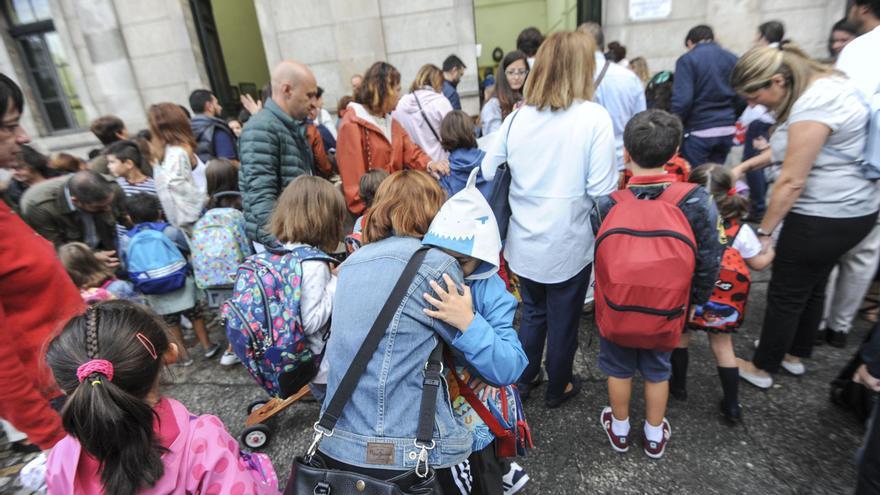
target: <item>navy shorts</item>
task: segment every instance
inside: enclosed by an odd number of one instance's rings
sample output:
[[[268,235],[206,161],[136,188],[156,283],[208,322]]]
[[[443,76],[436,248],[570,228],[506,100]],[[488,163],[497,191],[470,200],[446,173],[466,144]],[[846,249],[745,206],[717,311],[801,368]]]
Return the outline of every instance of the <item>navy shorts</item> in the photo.
[[[638,369],[644,380],[651,382],[660,382],[669,380],[671,373],[670,352],[662,352],[654,350],[640,349],[623,347],[609,341],[600,336],[599,367],[603,372],[612,377],[626,379],[633,377]]]

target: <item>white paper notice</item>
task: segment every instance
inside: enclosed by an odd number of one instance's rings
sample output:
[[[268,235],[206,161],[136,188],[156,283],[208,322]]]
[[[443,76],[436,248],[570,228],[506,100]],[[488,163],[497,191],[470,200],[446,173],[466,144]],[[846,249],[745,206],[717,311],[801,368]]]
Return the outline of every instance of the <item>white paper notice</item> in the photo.
[[[632,21],[640,21],[666,18],[671,14],[672,0],[629,0],[629,16]]]

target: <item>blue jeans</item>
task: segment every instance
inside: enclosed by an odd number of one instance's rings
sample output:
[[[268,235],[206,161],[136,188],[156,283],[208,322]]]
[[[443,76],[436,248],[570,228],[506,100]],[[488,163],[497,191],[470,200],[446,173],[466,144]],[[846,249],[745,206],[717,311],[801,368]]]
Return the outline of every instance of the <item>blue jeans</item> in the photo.
[[[540,372],[545,343],[547,348],[546,367],[548,376],[547,399],[555,399],[561,396],[572,377],[573,362],[578,343],[579,322],[591,273],[591,265],[587,265],[583,270],[570,279],[559,283],[545,284],[520,277],[520,291],[523,307],[520,325],[519,338],[523,348],[529,360],[529,364],[519,379],[519,383],[531,383],[537,378]]]
[[[767,182],[764,170],[747,171],[746,180],[750,190],[750,216],[753,220],[762,218],[766,210],[766,206]],[[743,159],[744,161],[755,156],[759,153],[752,144],[753,139],[760,137],[769,138],[769,131],[772,125],[762,121],[754,121],[749,126],[746,132],[744,146]]]
[[[693,168],[708,163],[715,163],[723,165],[732,146],[733,135],[708,138],[703,138],[695,136],[691,134],[686,134],[681,147],[681,153]]]

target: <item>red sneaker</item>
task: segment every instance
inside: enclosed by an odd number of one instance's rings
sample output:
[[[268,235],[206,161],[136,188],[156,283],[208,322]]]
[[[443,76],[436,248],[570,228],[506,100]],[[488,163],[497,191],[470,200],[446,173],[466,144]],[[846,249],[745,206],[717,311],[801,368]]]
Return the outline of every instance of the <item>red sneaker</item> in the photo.
[[[668,421],[665,417],[662,422],[663,434],[661,442],[655,442],[649,441],[646,436],[643,443],[644,451],[650,458],[657,459],[662,457],[671,434],[671,428]]]
[[[613,416],[611,407],[605,407],[602,411],[600,417],[600,423],[604,429],[611,445],[614,450],[620,453],[628,452],[629,447],[628,440],[628,436],[624,436],[614,435],[612,428],[612,420]]]

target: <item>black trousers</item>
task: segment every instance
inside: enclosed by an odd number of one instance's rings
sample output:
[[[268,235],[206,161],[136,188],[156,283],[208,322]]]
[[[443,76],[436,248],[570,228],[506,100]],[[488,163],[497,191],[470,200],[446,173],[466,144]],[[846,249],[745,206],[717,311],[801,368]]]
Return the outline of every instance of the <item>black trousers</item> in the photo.
[[[877,213],[861,217],[849,218],[828,218],[789,213],[785,219],[776,248],[776,253],[767,298],[767,306],[759,346],[754,353],[753,362],[757,368],[770,372],[778,371],[785,354],[806,358],[811,356],[813,344],[822,318],[827,280],[832,269],[840,257],[860,242],[872,229],[876,221]]]
[[[866,435],[864,444],[859,453],[860,457],[858,465],[858,478],[856,492],[857,495],[864,495],[880,493],[880,405],[875,405],[874,411],[869,425],[869,429]]]

